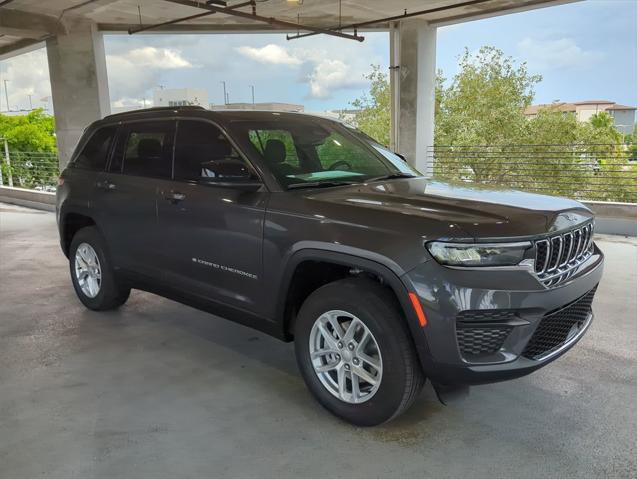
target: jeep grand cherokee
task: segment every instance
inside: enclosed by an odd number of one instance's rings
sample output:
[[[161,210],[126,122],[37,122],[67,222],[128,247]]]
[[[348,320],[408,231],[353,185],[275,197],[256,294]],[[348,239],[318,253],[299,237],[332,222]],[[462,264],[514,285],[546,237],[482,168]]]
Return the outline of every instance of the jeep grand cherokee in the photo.
[[[521,192],[445,184],[424,178],[399,156],[360,132],[334,121],[302,114],[247,111],[214,112],[193,107],[152,109],[109,116],[88,126],[69,164],[60,177],[57,195],[57,214],[62,250],[68,256],[73,287],[82,303],[92,310],[109,310],[124,304],[132,287],[149,291],[239,322],[295,344],[297,362],[307,386],[322,405],[336,415],[357,425],[375,425],[393,418],[411,405],[427,377],[440,394],[469,385],[520,377],[546,365],[577,343],[592,321],[591,303],[602,274],[603,256],[593,241],[594,218],[590,210],[576,201]]]

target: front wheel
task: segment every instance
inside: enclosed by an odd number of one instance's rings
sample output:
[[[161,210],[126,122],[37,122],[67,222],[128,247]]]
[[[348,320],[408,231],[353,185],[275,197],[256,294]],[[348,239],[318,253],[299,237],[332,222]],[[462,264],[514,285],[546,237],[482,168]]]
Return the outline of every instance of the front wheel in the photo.
[[[348,278],[323,286],[309,296],[300,310],[295,327],[295,347],[297,360],[306,384],[320,403],[331,412],[347,421],[360,426],[373,426],[387,421],[399,415],[413,403],[424,383],[424,378],[400,309],[392,293],[377,282],[363,278]]]

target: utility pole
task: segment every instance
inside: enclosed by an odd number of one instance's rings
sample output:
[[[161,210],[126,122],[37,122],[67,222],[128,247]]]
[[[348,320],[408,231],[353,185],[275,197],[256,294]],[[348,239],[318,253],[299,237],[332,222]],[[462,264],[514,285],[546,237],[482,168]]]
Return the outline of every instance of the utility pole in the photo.
[[[29,99],[30,108],[31,112],[33,110],[32,95],[30,94],[28,95],[27,95]]]
[[[226,90],[226,83],[225,81],[221,81],[221,82],[223,86],[223,92],[224,104],[228,104],[228,98]]]
[[[5,96],[7,107],[7,111],[10,111],[9,99],[8,95],[8,91],[7,84],[9,80],[4,79],[5,92]]]
[[[255,102],[255,89],[254,85],[250,85],[252,96],[252,104],[254,108]]]

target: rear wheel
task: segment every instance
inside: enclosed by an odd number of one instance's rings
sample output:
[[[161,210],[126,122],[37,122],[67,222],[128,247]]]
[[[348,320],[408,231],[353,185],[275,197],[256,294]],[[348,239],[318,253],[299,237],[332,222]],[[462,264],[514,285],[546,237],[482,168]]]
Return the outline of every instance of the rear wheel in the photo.
[[[295,345],[297,360],[306,384],[320,403],[334,414],[354,424],[362,426],[373,426],[394,418],[411,405],[424,384],[424,378],[400,309],[392,293],[376,282],[362,278],[351,278],[334,282],[320,288],[309,296],[300,310],[295,327]]]
[[[126,302],[130,293],[130,288],[120,283],[115,276],[112,266],[105,252],[104,242],[96,227],[91,226],[80,229],[72,239],[69,251],[69,260],[71,277],[76,294],[82,303],[88,308],[94,310],[107,310],[116,308]]]

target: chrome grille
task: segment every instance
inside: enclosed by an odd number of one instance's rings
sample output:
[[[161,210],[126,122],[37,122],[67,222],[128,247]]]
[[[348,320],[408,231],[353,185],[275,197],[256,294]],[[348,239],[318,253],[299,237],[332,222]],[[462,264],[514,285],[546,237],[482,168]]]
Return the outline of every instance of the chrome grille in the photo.
[[[593,222],[583,226],[558,235],[554,235],[548,238],[535,241],[535,272],[542,283],[547,287],[554,286],[564,281],[573,275],[577,267],[592,255],[593,247]]]

